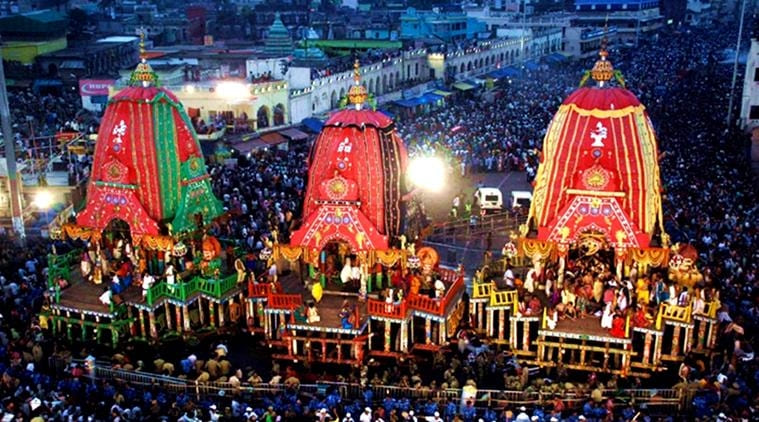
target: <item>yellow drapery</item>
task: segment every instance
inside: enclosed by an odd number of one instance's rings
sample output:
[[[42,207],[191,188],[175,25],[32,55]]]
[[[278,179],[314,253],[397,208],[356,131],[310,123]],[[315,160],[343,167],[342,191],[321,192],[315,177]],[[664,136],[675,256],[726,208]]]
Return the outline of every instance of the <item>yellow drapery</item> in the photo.
[[[141,241],[141,245],[145,248],[151,250],[158,250],[166,252],[172,251],[174,246],[174,239],[168,236],[152,235],[147,234],[142,236]]]
[[[552,242],[548,242],[534,239],[521,238],[518,243],[518,252],[520,256],[526,256],[530,258],[533,258],[538,255],[543,259],[556,259],[556,253],[557,251],[555,246]]]

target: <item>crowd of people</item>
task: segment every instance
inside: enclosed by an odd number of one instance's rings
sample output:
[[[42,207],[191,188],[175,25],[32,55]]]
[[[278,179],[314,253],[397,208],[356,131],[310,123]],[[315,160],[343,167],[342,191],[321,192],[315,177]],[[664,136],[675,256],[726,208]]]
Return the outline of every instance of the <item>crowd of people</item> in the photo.
[[[537,152],[549,122],[558,105],[577,84],[581,76],[582,64],[572,64],[558,72],[526,73],[525,77],[500,80],[492,97],[479,97],[472,95],[460,94],[446,100],[446,104],[430,113],[402,118],[397,122],[399,133],[406,142],[412,155],[417,154],[433,153],[449,158],[449,163],[462,176],[472,173],[514,171],[525,171],[529,180],[536,174],[538,161]]]
[[[646,420],[648,411],[632,401],[601,401],[599,390],[641,386],[643,382],[637,378],[580,379],[564,371],[538,375],[521,366],[510,353],[494,351],[473,339],[472,346],[434,355],[427,364],[410,359],[392,368],[370,360],[366,365],[339,374],[303,372],[277,366],[258,371],[230,353],[232,345],[216,344],[180,356],[169,350],[137,350],[129,347],[110,357],[115,368],[153,372],[205,382],[287,385],[280,393],[254,399],[241,388],[229,396],[204,397],[167,391],[159,385],[145,387],[84,377],[86,370],[68,359],[96,354],[95,350],[52,336],[46,318],[37,314],[46,301],[46,243],[30,238],[24,248],[0,248],[0,373],[0,401],[7,420],[200,420],[284,420],[405,421],[409,420],[515,421]],[[692,420],[752,420],[759,417],[759,367],[754,352],[759,315],[758,256],[756,181],[748,168],[740,134],[724,130],[724,121],[716,110],[723,110],[729,79],[718,63],[727,41],[721,31],[667,32],[613,61],[624,72],[631,90],[646,104],[659,135],[667,223],[682,241],[694,244],[706,285],[717,289],[724,305],[719,314],[720,334],[715,356],[707,360],[688,354],[679,372],[678,387],[693,391],[693,414],[683,417]],[[446,147],[462,164],[462,174],[475,171],[535,170],[537,151],[551,114],[579,79],[578,66],[567,67],[502,83],[503,96],[490,104],[473,98],[459,98],[444,108],[399,124],[399,131],[412,150]],[[211,166],[214,192],[229,212],[228,217],[214,224],[210,233],[222,239],[238,240],[249,251],[260,251],[270,240],[287,241],[299,212],[306,181],[308,145],[292,145],[286,152],[274,149],[256,150],[236,167]],[[346,397],[337,387],[304,396],[296,386],[321,379],[370,386],[389,385],[431,391],[475,385],[482,388],[544,392],[545,402],[538,406],[475,407],[473,402],[375,396],[374,390],[365,388],[362,397]],[[68,106],[29,96],[29,113],[48,112],[38,116],[53,128]],[[578,408],[561,399],[569,392],[584,398]],[[3,245],[14,242],[1,233]],[[244,334],[245,323],[234,334]],[[603,293],[596,303],[606,302]]]
[[[211,233],[223,239],[239,239],[250,251],[260,251],[268,240],[272,241],[287,242],[296,219],[300,216],[302,200],[305,189],[307,166],[308,144],[291,143],[287,151],[270,148],[252,151],[248,158],[240,161],[236,167],[214,166],[210,169],[214,192],[229,213],[228,218],[214,225]]]
[[[27,166],[26,171],[31,171],[39,175],[39,185],[46,185],[45,172],[52,170],[51,157],[63,154],[69,159],[64,164],[68,173],[70,185],[75,185],[88,177],[92,156],[71,154],[66,154],[65,146],[69,139],[65,137],[59,138],[54,135],[65,133],[89,134],[96,133],[98,127],[96,118],[82,109],[81,98],[77,90],[71,90],[63,87],[57,88],[41,93],[32,88],[20,90],[8,90],[8,98],[13,136],[15,141],[17,160]]]

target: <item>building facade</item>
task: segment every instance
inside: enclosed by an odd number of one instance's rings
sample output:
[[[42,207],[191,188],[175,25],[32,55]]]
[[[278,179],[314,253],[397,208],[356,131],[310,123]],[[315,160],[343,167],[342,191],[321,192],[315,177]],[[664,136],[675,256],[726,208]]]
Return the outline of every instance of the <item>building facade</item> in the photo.
[[[400,38],[411,40],[430,38],[438,39],[447,43],[469,39],[477,38],[478,34],[486,32],[486,25],[479,20],[468,17],[462,10],[442,11],[436,8],[430,11],[425,11],[408,8],[400,18]]]
[[[755,38],[751,40],[751,45],[747,60],[744,80],[740,117],[739,123],[742,129],[751,134],[751,157],[752,161],[755,165],[759,165],[759,41]]]
[[[616,27],[600,28],[566,27],[565,31],[564,42],[564,47],[563,51],[574,58],[585,58],[597,56],[602,39],[606,38],[608,47],[614,45],[617,37],[618,31]]]
[[[664,18],[659,9],[659,0],[575,0],[575,13],[574,24],[577,26],[598,28],[607,25],[617,27],[619,40],[625,42],[635,42],[642,36],[646,36],[661,28],[664,24]]]

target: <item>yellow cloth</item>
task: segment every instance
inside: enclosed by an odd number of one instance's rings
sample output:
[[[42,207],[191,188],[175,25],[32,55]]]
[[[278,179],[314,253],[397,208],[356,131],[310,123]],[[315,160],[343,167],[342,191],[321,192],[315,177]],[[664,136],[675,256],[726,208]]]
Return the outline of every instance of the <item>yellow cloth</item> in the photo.
[[[312,296],[317,303],[321,301],[323,294],[323,289],[321,284],[317,282],[313,284],[311,288],[311,292]]]

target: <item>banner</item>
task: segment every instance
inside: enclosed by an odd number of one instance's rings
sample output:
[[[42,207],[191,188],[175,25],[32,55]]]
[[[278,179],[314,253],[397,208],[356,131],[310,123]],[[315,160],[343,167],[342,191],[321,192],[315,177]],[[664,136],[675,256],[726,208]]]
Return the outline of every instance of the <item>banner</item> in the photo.
[[[79,90],[81,96],[109,96],[109,87],[115,85],[115,80],[111,79],[83,79],[79,81]]]

